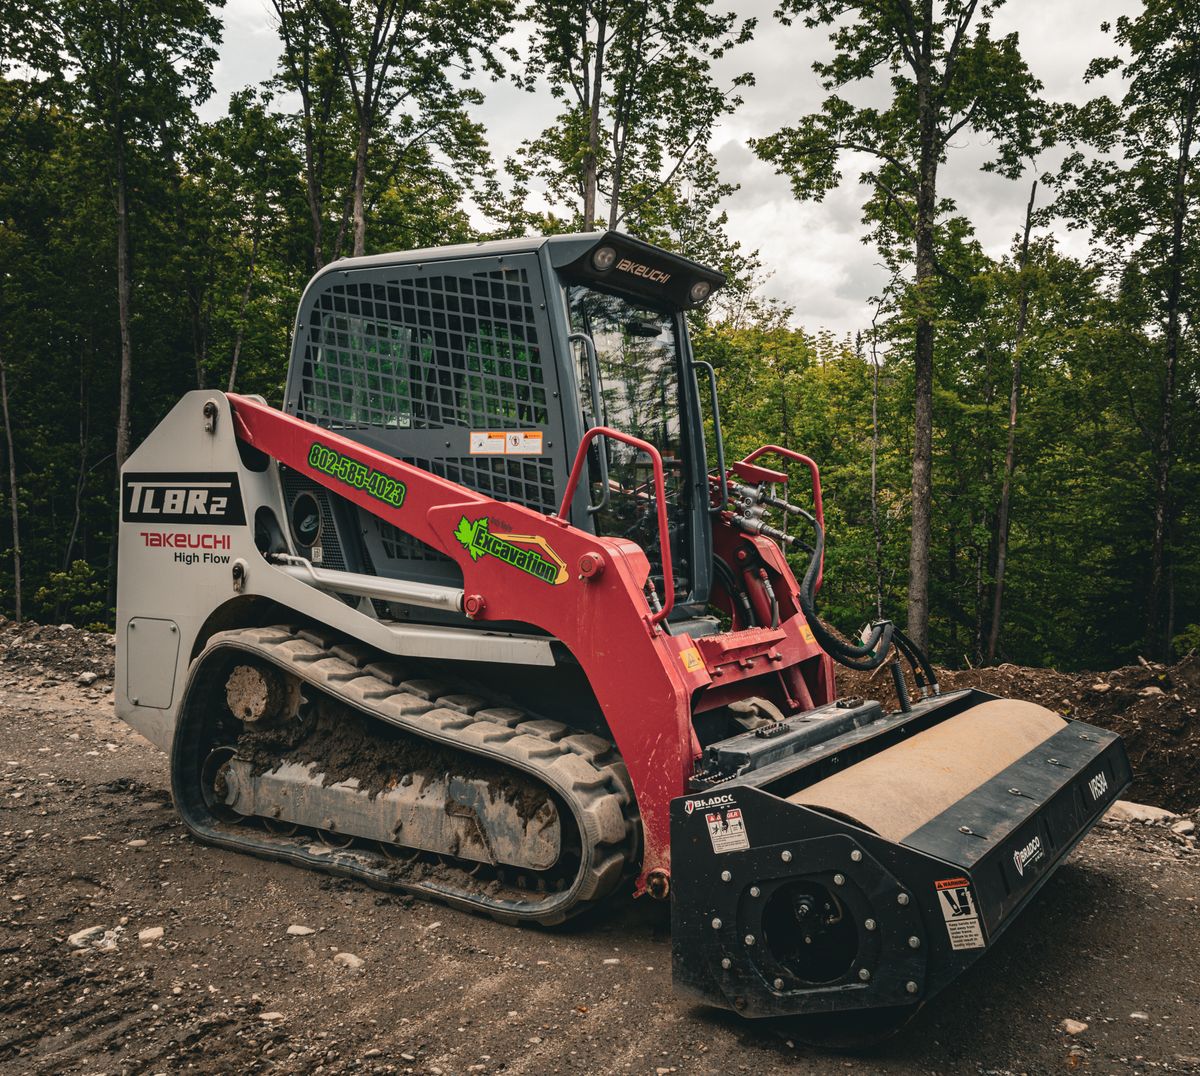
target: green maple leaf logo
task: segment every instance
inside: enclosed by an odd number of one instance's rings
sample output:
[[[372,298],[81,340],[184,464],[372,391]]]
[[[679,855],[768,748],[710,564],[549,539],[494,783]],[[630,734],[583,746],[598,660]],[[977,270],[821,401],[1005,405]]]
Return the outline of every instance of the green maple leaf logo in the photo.
[[[475,546],[476,531],[481,527],[486,530],[489,522],[486,518],[471,522],[463,515],[453,535],[467,550],[475,561],[484,555],[483,551]]]

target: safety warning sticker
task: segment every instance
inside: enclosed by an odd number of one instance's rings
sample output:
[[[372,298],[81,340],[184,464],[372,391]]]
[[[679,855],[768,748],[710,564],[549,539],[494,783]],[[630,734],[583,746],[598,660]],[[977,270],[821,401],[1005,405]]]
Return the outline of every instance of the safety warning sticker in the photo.
[[[985,944],[978,911],[968,879],[961,877],[936,881],[935,885],[952,949],[959,950],[983,948]]]
[[[469,450],[472,455],[539,455],[543,453],[543,431],[474,431],[469,432]]]
[[[748,837],[741,809],[736,807],[731,807],[723,812],[710,812],[705,815],[714,853],[723,853],[748,849],[749,845]]]
[[[505,455],[505,435],[503,431],[471,431],[469,435],[469,450],[472,455]]]
[[[506,432],[506,454],[527,455],[537,455],[543,452],[543,435],[541,431],[529,431],[525,432]]]

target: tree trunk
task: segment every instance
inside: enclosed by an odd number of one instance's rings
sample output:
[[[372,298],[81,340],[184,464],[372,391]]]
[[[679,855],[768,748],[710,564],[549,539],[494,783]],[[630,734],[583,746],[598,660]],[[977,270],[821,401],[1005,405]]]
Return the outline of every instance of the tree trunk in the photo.
[[[198,389],[205,389],[205,371],[207,363],[207,332],[202,297],[202,287],[194,282],[192,287],[188,289],[188,302],[190,314],[196,383]]]
[[[917,303],[914,360],[914,430],[912,476],[912,522],[908,590],[907,633],[918,647],[925,649],[928,643],[929,611],[928,593],[930,557],[934,331],[931,308],[936,265],[934,228],[936,212],[936,182],[938,162],[937,129],[937,110],[931,85],[930,20],[925,20],[917,95],[920,148],[915,239],[915,291]]]
[[[1170,642],[1163,625],[1163,612],[1167,553],[1166,540],[1170,525],[1170,487],[1174,405],[1180,340],[1180,307],[1184,250],[1184,232],[1188,207],[1187,189],[1191,164],[1190,158],[1197,107],[1197,91],[1200,86],[1200,77],[1193,73],[1182,119],[1173,189],[1171,248],[1168,265],[1167,318],[1164,379],[1160,400],[1160,415],[1154,450],[1154,492],[1151,567],[1146,609],[1146,636],[1148,648],[1154,657],[1165,660],[1169,657]]]
[[[1032,215],[1037,189],[1037,179],[1032,183],[1025,221],[1019,263],[1019,309],[1014,342],[1005,461],[996,535],[997,549],[991,620],[986,652],[986,663],[994,663],[1001,628],[1003,595],[1007,562],[1012,482],[1015,468],[1015,444],[1021,389],[1022,367],[1022,347],[1027,325],[1029,299],[1027,273]]]
[[[611,196],[608,224],[610,230],[616,229],[622,217],[621,206],[623,192],[624,170],[629,133],[630,117],[629,103],[631,94],[639,76],[638,64],[642,57],[645,44],[645,35],[649,20],[647,5],[643,3],[634,15],[637,37],[636,43],[631,47],[629,67],[624,71],[614,110],[613,129],[613,159]]]
[[[90,338],[81,351],[79,394],[79,466],[75,488],[72,526],[65,549],[63,560],[63,570],[69,570],[82,517],[82,502],[87,476],[87,448],[89,424],[89,405],[87,389],[87,358],[91,348]]]
[[[623,179],[623,173],[627,134],[627,128],[622,121],[615,130],[614,137],[614,154],[612,174],[612,188],[608,222],[609,230],[615,230],[620,220],[620,213],[619,209]]]
[[[370,127],[368,119],[364,117],[360,122],[356,152],[354,177],[352,214],[353,224],[353,244],[352,257],[362,257],[365,252],[365,221],[364,198],[370,139]]]
[[[595,43],[594,68],[588,102],[588,145],[584,159],[583,196],[583,231],[593,231],[596,214],[600,127],[600,117],[603,88],[605,41],[607,29],[607,3],[602,0],[597,9],[597,27]]]
[[[117,282],[120,343],[119,408],[116,436],[115,456],[118,472],[129,454],[130,436],[130,406],[132,367],[131,313],[131,294],[125,149],[122,124],[118,122],[116,132],[116,168]]]
[[[311,25],[305,22],[300,10],[289,6],[286,0],[272,0],[272,6],[277,16],[280,35],[284,44],[283,60],[296,84],[302,103],[304,150],[304,180],[312,230],[312,259],[314,272],[324,266],[323,247],[323,199],[322,194],[323,150],[318,147],[313,113],[312,50]],[[323,121],[327,121],[331,102],[327,86],[322,88],[321,113]]]
[[[244,336],[245,318],[255,273],[260,235],[260,229],[257,221],[253,238],[247,278],[241,299],[238,318],[238,325],[232,354],[230,372],[227,391],[232,393],[235,387],[241,349]]]
[[[0,358],[0,401],[4,420],[8,458],[10,509],[11,514],[15,619],[19,621],[23,620],[21,565],[19,496],[11,420],[10,416],[5,363]]]

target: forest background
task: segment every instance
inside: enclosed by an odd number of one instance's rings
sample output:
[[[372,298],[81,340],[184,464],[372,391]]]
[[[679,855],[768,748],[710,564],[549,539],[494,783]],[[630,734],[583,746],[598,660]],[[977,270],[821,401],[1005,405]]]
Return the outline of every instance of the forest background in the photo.
[[[716,367],[729,456],[771,441],[813,455],[822,465],[829,536],[822,614],[849,631],[880,609],[905,621],[939,661],[1105,668],[1142,656],[1167,659],[1200,645],[1200,379],[1193,313],[1200,284],[1196,123],[1200,97],[1200,3],[1146,2],[1102,28],[1109,47],[1087,66],[1088,100],[1055,102],[1023,59],[1020,33],[993,29],[998,4],[971,0],[789,0],[757,20],[711,0],[267,0],[279,59],[272,78],[234,93],[216,118],[203,118],[222,41],[221,3],[202,0],[0,0],[0,511],[0,612],[54,622],[111,624],[118,466],[185,390],[232,387],[280,403],[298,295],[314,270],[339,257],[504,236],[616,227],[723,269],[731,282],[692,322],[694,351]],[[748,141],[762,168],[786,177],[797,200],[818,201],[853,181],[861,200],[860,236],[885,272],[850,333],[800,325],[787,302],[764,297],[771,267],[731,233],[714,141],[760,73],[738,65],[756,35],[821,35],[821,60],[793,76],[820,86],[820,106]],[[942,179],[968,137],[988,148],[985,170],[1005,180],[1013,224],[1009,251],[989,254]],[[554,119],[497,160],[478,112],[488,86],[500,81],[552,102]]]

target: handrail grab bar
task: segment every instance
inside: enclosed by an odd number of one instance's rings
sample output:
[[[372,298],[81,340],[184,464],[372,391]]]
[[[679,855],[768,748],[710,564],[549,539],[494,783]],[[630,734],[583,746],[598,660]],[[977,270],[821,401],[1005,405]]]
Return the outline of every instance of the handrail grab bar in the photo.
[[[661,454],[655,446],[646,441],[607,426],[596,426],[586,432],[579,445],[565,489],[562,503],[558,514],[561,519],[569,519],[569,509],[581,476],[591,441],[600,435],[625,443],[649,456],[653,470],[664,590],[662,609],[651,616],[650,623],[656,625],[667,617],[674,605],[674,581],[666,503],[664,468]]]
[[[771,444],[762,446],[745,457],[741,462],[748,464],[753,463],[762,456],[773,453],[806,465],[810,472],[812,483],[814,508],[816,519],[824,531],[824,522],[822,493],[818,464],[810,457],[781,446]],[[823,578],[824,549],[822,549],[822,555],[814,590],[819,589]]]
[[[600,385],[600,377],[598,357],[594,341],[590,334],[583,332],[573,332],[568,337],[568,343],[578,341],[582,343],[587,356],[593,417],[593,429],[598,428],[603,419]],[[601,498],[598,504],[591,504],[589,499],[588,512],[594,515],[609,503],[610,496],[607,453],[605,446],[600,446]]]

